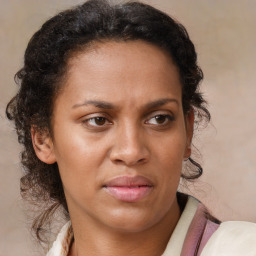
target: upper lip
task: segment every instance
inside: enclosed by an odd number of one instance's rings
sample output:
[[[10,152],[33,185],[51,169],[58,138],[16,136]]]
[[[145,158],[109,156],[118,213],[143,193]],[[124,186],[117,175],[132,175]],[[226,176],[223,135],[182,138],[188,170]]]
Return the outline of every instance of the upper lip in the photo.
[[[131,187],[144,186],[148,186],[152,187],[153,185],[153,183],[147,178],[143,176],[137,175],[139,176],[119,176],[112,179],[107,182],[104,186],[105,187]]]

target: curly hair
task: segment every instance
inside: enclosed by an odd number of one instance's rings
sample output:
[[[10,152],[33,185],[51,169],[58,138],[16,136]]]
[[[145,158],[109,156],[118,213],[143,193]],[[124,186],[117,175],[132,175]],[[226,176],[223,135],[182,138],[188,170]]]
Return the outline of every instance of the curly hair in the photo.
[[[23,197],[38,202],[49,202],[48,207],[34,220],[33,227],[38,239],[42,241],[41,235],[44,225],[52,216],[55,210],[61,206],[69,218],[68,209],[57,164],[46,164],[38,159],[33,148],[31,136],[31,127],[40,132],[48,132],[51,136],[51,120],[54,102],[66,73],[67,63],[72,54],[85,50],[87,46],[96,42],[107,40],[123,41],[136,40],[143,40],[159,47],[169,53],[175,64],[178,68],[182,86],[182,100],[184,115],[192,109],[196,112],[197,122],[210,121],[210,114],[206,107],[206,102],[199,90],[199,84],[203,77],[203,73],[197,63],[197,55],[194,47],[185,28],[166,14],[148,5],[137,2],[129,2],[121,4],[111,4],[104,0],[90,0],[76,7],[62,12],[45,22],[42,26],[33,36],[28,44],[25,54],[23,67],[15,76],[16,83],[20,86],[17,94],[7,105],[6,112],[8,119],[14,120],[19,143],[23,145],[21,160],[25,173],[21,179],[21,193]],[[190,169],[188,175],[182,174],[185,179],[197,179],[202,173],[202,167],[190,157]]]

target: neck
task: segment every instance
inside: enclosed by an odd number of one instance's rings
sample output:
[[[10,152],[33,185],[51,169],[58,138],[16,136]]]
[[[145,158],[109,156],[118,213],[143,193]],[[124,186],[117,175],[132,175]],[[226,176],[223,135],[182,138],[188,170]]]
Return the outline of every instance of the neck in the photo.
[[[136,232],[127,232],[113,229],[97,224],[94,221],[90,220],[83,221],[75,216],[71,216],[71,217],[75,240],[71,249],[71,256],[94,256],[98,255],[107,256],[112,256],[127,255],[128,252],[130,256],[160,256],[164,251],[172,233],[180,217],[180,209],[176,200],[172,208],[163,218],[160,222],[149,228]]]

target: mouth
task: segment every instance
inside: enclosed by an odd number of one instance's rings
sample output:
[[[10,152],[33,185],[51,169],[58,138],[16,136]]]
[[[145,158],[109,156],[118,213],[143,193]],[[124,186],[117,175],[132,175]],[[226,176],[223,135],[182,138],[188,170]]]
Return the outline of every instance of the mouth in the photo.
[[[116,199],[125,202],[136,202],[143,199],[144,198],[152,191],[153,187],[153,186],[152,182],[148,179],[142,176],[132,176],[134,177],[126,176],[121,176],[113,179],[106,183],[103,187],[106,191],[106,192],[112,196]]]

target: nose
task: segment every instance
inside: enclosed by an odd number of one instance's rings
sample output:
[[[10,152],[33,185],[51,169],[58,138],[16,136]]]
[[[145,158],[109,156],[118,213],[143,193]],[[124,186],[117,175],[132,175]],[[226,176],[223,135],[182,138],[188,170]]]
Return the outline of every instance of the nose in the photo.
[[[148,162],[149,158],[149,150],[146,145],[146,140],[143,135],[143,132],[139,131],[141,130],[135,126],[131,126],[126,125],[126,126],[120,129],[116,134],[110,154],[110,158],[112,162],[126,165],[127,166],[132,166]]]

